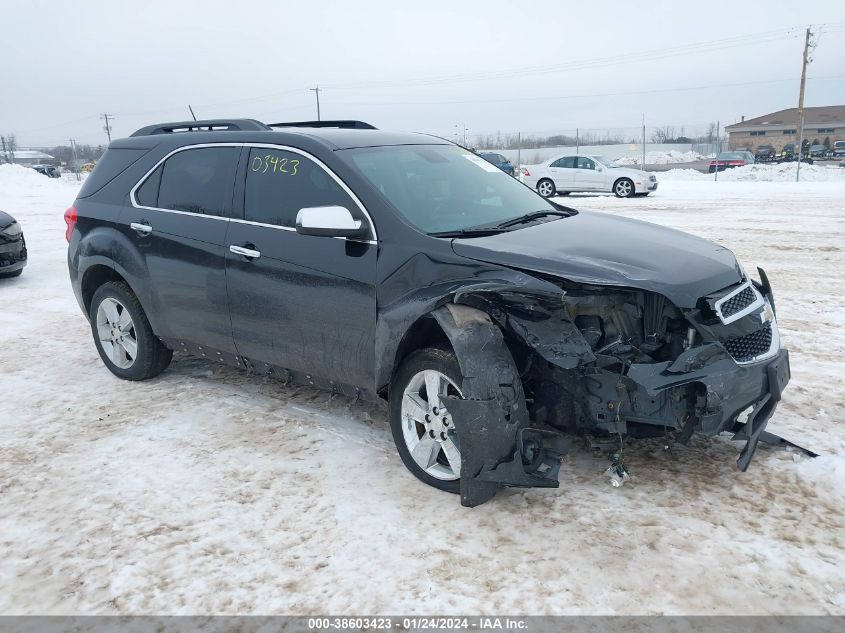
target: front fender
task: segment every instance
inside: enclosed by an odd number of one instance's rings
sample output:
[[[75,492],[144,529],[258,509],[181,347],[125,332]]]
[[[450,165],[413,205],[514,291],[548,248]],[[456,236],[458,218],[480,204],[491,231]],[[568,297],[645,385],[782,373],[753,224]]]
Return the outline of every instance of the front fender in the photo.
[[[560,460],[567,447],[565,440],[556,433],[529,428],[529,418],[521,378],[501,331],[488,314],[469,306],[450,303],[435,310],[432,314],[444,331],[452,344],[463,376],[461,387],[463,399],[449,398],[448,408],[454,416],[461,449],[461,468],[460,491],[462,504],[470,508],[491,499],[501,485],[528,487],[556,487]]]

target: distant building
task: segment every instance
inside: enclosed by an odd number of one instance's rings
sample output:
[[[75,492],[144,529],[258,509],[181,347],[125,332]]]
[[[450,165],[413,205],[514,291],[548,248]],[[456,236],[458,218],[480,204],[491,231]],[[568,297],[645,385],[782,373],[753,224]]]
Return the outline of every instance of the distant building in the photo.
[[[13,154],[7,150],[5,154],[0,146],[0,163],[7,162],[13,162],[17,164],[27,166],[39,164],[59,165],[56,158],[43,152],[35,150],[25,150],[21,149],[15,150]]]
[[[782,150],[783,146],[789,143],[797,145],[799,141],[797,128],[798,122],[797,108],[790,108],[733,124],[725,127],[729,137],[729,146],[731,150],[745,148],[754,151],[758,145],[773,145],[776,151]],[[811,143],[815,141],[822,144],[825,138],[829,138],[831,145],[837,140],[845,140],[845,105],[839,106],[813,107],[804,107],[804,139]]]

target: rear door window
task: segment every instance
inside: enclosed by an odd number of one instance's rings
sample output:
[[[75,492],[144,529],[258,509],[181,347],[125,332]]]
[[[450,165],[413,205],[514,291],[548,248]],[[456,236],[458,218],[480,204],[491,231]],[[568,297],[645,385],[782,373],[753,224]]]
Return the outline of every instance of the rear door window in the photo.
[[[595,169],[595,163],[592,159],[585,157],[577,157],[577,161],[576,166],[579,169],[586,169],[591,170]]]
[[[297,214],[300,209],[309,207],[342,206],[349,210],[354,216],[358,215],[357,207],[343,188],[318,164],[304,156],[286,150],[251,147],[246,168],[246,183],[244,197],[244,220],[286,227],[294,227]]]
[[[231,207],[231,191],[240,149],[236,147],[209,147],[183,150],[166,159],[161,172],[157,199],[156,208],[217,216],[227,216]],[[147,192],[143,190],[155,174],[152,174],[150,179],[140,188],[138,193],[146,196]]]
[[[558,168],[575,168],[576,158],[571,156],[558,159],[551,164],[551,167]]]

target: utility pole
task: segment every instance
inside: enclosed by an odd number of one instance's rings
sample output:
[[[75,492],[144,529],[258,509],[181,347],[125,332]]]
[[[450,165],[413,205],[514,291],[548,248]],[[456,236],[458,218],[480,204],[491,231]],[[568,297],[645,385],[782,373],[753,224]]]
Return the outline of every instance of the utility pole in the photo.
[[[318,122],[321,120],[320,105],[319,94],[321,89],[317,86],[314,88],[309,89],[314,92],[316,97],[317,117]]]
[[[803,154],[803,135],[804,113],[804,101],[806,74],[807,66],[809,62],[810,40],[812,33],[810,27],[806,28],[805,43],[803,54],[802,72],[801,77],[800,84],[797,121],[797,129],[799,141],[796,175],[796,182],[798,182],[800,177],[800,167]]]
[[[518,132],[517,141],[517,177],[522,181],[521,157],[521,132]]]
[[[578,154],[580,150],[579,128],[576,128],[576,154]]]
[[[72,152],[73,168],[78,182],[80,179],[78,160],[76,149],[75,140],[72,138],[69,139],[70,143]]]
[[[645,169],[646,145],[646,137],[645,116],[643,112],[642,119],[642,168]]]
[[[109,121],[114,118],[112,115],[105,113],[100,116],[101,120],[105,120],[104,130],[106,131],[109,142],[111,142],[111,126]]]
[[[715,163],[714,177],[714,181],[718,181],[719,163],[718,156],[721,152],[720,129],[720,121],[717,121],[716,132],[716,137],[717,149]]]

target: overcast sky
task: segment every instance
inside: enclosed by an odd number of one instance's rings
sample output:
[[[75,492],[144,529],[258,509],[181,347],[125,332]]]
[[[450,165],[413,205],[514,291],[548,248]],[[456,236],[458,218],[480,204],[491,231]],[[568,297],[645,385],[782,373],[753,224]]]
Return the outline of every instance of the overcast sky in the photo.
[[[314,95],[308,88],[319,85],[323,118],[359,118],[382,128],[432,132],[452,137],[466,125],[469,137],[498,131],[540,134],[598,128],[638,127],[645,112],[647,125],[686,127],[688,132],[718,118],[723,125],[796,104],[805,26],[824,24],[808,73],[806,105],[845,104],[845,6],[843,0],[745,0],[733,2],[513,0],[449,1],[368,0],[230,1],[135,0],[68,2],[32,0],[1,0],[0,5],[0,133],[16,133],[21,146],[55,145],[72,136],[84,144],[105,142],[100,113],[114,114],[113,136],[124,136],[152,122],[189,119],[188,103],[199,117],[252,117],[268,122],[316,118]]]

